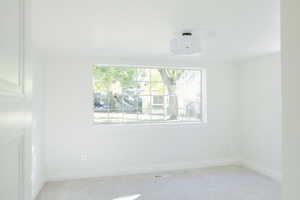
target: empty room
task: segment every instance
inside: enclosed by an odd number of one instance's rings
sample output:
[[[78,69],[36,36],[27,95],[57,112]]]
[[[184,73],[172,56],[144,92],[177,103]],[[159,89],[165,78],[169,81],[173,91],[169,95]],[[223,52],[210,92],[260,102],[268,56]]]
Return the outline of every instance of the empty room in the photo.
[[[300,6],[296,1],[264,0],[174,0],[122,0],[0,0],[0,200],[200,200],[297,200],[299,173],[299,162],[297,158],[299,135],[299,92],[297,87],[299,70],[299,15],[296,8]]]

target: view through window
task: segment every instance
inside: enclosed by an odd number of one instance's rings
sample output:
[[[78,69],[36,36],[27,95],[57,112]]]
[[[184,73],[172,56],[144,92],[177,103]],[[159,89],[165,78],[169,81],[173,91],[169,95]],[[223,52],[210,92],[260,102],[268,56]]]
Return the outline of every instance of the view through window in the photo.
[[[183,122],[199,122],[203,121],[203,71],[201,70],[163,67],[159,68],[130,67],[120,66],[99,66],[94,66],[93,73],[94,95],[94,121],[97,123],[154,123]]]

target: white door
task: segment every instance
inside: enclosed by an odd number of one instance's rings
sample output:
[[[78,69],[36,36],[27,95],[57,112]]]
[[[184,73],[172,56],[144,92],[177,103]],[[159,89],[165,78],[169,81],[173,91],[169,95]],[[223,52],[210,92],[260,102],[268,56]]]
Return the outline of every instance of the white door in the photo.
[[[25,26],[25,4],[24,0],[0,0],[0,200],[30,200],[30,154],[30,115],[31,115],[30,108],[30,87],[28,87],[30,78],[30,69],[25,63]]]

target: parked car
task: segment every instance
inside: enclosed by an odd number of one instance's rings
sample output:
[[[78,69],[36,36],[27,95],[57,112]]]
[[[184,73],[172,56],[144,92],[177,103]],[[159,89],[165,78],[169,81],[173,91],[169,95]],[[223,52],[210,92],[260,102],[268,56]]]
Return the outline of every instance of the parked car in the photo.
[[[136,112],[142,113],[142,107],[143,103],[141,98],[139,97],[127,95],[121,96],[113,96],[109,98],[108,95],[99,93],[95,93],[94,96],[94,111],[97,112],[109,112],[111,108],[111,110],[115,112],[138,113]],[[114,106],[112,109],[112,97],[114,100]]]

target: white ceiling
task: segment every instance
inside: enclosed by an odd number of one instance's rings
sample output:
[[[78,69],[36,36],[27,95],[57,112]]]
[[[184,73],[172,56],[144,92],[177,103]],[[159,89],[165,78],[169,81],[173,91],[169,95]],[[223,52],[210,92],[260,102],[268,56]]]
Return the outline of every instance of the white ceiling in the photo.
[[[105,0],[33,0],[33,39],[37,47],[41,48],[47,51],[56,53],[89,56],[149,57],[201,60],[224,61],[246,58],[280,51],[280,0]],[[200,30],[213,30],[216,34],[215,38],[208,40],[207,52],[199,56],[185,57],[172,55],[169,50],[169,41],[174,37],[174,33],[185,29]]]

